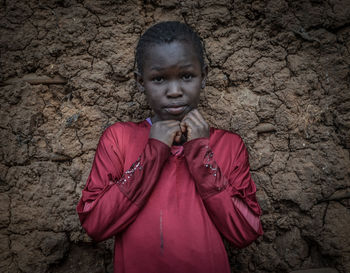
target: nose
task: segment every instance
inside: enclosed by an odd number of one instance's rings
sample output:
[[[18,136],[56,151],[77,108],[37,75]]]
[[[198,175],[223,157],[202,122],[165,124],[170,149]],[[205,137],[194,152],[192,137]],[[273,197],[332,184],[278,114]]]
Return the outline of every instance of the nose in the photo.
[[[179,83],[176,81],[170,81],[167,90],[167,96],[173,98],[175,98],[183,95],[182,89],[180,83]]]

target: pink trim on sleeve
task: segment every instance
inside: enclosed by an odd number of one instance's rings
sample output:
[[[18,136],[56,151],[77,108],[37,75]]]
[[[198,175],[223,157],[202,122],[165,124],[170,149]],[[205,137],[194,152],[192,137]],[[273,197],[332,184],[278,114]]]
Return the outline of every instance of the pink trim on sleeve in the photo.
[[[93,205],[94,202],[85,202],[84,206],[83,211],[84,212],[88,211]]]
[[[259,216],[256,215],[252,213],[252,212],[247,205],[238,198],[236,197],[232,197],[232,200],[237,209],[240,211],[243,216],[255,231],[257,232],[259,231],[260,221]]]

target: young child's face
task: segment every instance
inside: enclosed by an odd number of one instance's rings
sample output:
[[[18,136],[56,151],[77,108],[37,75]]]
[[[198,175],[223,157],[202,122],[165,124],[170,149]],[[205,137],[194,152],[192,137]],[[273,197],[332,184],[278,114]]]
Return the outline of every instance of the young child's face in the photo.
[[[143,86],[149,104],[155,114],[153,118],[153,122],[161,120],[182,120],[185,115],[193,109],[197,107],[199,100],[201,87],[204,86],[207,74],[206,69],[202,69],[199,59],[191,43],[175,41],[173,42],[154,45],[149,47],[145,51],[143,66],[143,75],[137,77],[138,85]]]

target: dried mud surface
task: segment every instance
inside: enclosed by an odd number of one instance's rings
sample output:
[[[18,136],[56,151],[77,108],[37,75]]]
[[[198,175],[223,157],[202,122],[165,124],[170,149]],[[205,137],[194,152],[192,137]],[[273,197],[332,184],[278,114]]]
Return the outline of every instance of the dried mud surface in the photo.
[[[88,175],[99,136],[107,126],[117,121],[142,120],[151,114],[143,95],[136,92],[133,76],[133,62],[134,48],[140,33],[156,21],[171,19],[185,21],[196,29],[204,39],[210,71],[208,85],[202,95],[201,110],[211,125],[237,132],[242,136],[250,152],[251,169],[258,188],[258,197],[264,213],[262,219],[265,235],[246,249],[238,250],[227,244],[233,272],[287,272],[300,269],[331,267],[342,273],[350,272],[350,162],[349,158],[350,138],[350,56],[350,2],[346,0],[310,1],[273,0],[269,1],[111,1],[64,1],[3,1],[0,5],[1,50],[0,187],[0,272],[112,272],[112,241],[95,244],[86,236],[79,223],[75,208]]]

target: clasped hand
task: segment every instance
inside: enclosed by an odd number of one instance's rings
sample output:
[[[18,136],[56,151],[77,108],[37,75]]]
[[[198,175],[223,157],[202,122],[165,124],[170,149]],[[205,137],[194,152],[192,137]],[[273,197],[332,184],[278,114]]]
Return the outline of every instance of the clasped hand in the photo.
[[[168,120],[155,122],[152,126],[149,137],[156,139],[164,143],[170,147],[175,143],[181,143],[182,139],[186,136],[186,142],[198,138],[209,137],[209,126],[204,119],[197,109],[193,109],[184,117],[182,121],[172,120]]]

